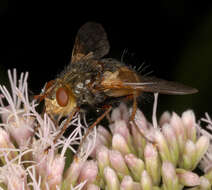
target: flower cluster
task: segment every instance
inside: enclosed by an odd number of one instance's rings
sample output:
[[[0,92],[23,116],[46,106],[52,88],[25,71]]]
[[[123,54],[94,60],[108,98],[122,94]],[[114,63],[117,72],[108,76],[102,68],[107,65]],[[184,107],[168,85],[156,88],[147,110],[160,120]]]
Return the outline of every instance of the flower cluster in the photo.
[[[89,141],[86,142],[79,153],[78,160],[70,163],[70,160],[76,152],[74,147],[79,145],[86,130],[86,122],[84,127],[81,123],[82,118],[80,114],[76,114],[69,124],[74,128],[73,132],[66,138],[63,136],[55,142],[54,141],[55,137],[59,134],[66,120],[63,121],[59,126],[55,126],[54,122],[45,113],[42,117],[35,109],[37,105],[35,101],[29,102],[27,82],[28,73],[24,74],[22,73],[19,80],[17,80],[16,70],[14,70],[12,75],[10,71],[8,72],[11,88],[11,93],[7,90],[5,86],[0,86],[1,95],[0,104],[0,113],[2,121],[0,131],[0,159],[1,163],[0,172],[0,189],[17,190],[51,190],[62,189],[66,190],[73,189],[81,189],[86,183],[86,179],[82,180],[81,184],[76,173],[80,170],[90,154],[95,144],[96,134],[95,129],[88,137]]]
[[[181,117],[174,113],[164,112],[155,128],[145,117],[141,111],[137,110],[135,119],[135,123],[129,121],[129,113],[127,108],[124,104],[120,104],[120,106],[112,111],[111,118],[112,122],[109,126],[111,133],[100,126],[97,131],[96,147],[91,156],[96,160],[96,164],[93,168],[98,167],[101,180],[97,182],[102,189],[109,189],[116,190],[120,189],[127,190],[135,189],[142,190],[156,189],[175,190],[182,189],[185,187],[192,189],[211,189],[212,181],[212,162],[210,149],[208,149],[211,136],[197,133],[200,127],[196,122],[193,111],[189,110],[184,112]],[[207,166],[205,166],[205,173],[200,176],[194,172],[202,158],[206,160],[205,154],[207,157]],[[208,158],[210,154],[210,159]]]
[[[204,131],[200,126],[200,123],[197,123],[193,111],[189,110],[184,112],[181,117],[175,113],[165,112],[157,122],[156,113],[157,98],[156,97],[153,112],[153,123],[149,122],[141,111],[137,110],[134,121],[130,121],[130,111],[122,102],[119,107],[113,109],[109,119],[109,130],[102,126],[99,126],[89,133],[85,140],[83,137],[88,127],[84,115],[77,113],[69,124],[73,130],[68,137],[61,136],[55,143],[55,137],[57,137],[66,121],[65,119],[58,127],[46,114],[42,115],[35,110],[37,105],[35,101],[29,101],[28,93],[27,80],[28,74],[21,74],[20,79],[17,81],[16,70],[14,70],[12,75],[9,70],[9,76],[11,87],[11,94],[4,86],[0,86],[0,114],[2,121],[0,131],[0,189],[9,190],[82,190],[98,190],[102,189],[111,190],[180,190],[184,188],[195,190],[210,190],[212,186],[212,149],[211,140],[212,122],[208,114],[204,120],[208,125]],[[195,171],[198,166],[202,169],[202,173]],[[80,150],[75,150],[81,143]]]

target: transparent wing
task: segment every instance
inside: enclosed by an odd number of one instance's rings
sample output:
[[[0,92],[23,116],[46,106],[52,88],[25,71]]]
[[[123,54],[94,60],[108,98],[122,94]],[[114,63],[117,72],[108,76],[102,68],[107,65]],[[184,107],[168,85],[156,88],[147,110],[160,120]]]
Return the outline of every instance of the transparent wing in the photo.
[[[198,90],[189,86],[176,82],[168,81],[154,77],[141,77],[141,79],[139,83],[134,83],[124,82],[122,85],[126,88],[140,90],[146,92],[157,92],[162,94],[179,95],[183,95],[197,93],[198,91]]]

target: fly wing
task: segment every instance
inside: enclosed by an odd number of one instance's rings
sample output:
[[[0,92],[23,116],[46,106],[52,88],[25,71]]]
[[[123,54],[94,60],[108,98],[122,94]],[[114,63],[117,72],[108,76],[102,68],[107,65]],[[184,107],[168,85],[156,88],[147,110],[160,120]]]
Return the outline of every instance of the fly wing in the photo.
[[[106,55],[109,51],[110,47],[107,37],[107,35],[102,25],[94,22],[88,22],[84,24],[79,30],[76,37],[74,47],[72,52],[72,56],[71,63],[74,63],[78,61],[84,57],[84,58],[89,57],[89,58],[91,57],[86,55],[92,55],[92,58],[94,58],[98,59]]]
[[[123,83],[123,85],[126,89],[127,88],[144,91],[145,92],[151,92],[155,93],[157,92],[162,94],[179,95],[193,94],[198,92],[198,90],[189,86],[177,82],[169,81],[168,81],[154,77],[145,77],[147,76],[141,78],[139,83],[131,83],[127,82]]]

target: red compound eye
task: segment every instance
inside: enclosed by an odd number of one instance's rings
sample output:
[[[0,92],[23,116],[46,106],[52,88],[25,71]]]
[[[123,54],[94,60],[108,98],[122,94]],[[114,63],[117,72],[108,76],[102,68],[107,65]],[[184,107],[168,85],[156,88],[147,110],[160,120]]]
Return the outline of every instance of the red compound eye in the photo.
[[[57,103],[62,107],[64,107],[68,104],[69,98],[69,96],[67,88],[61,87],[57,89],[56,96]]]

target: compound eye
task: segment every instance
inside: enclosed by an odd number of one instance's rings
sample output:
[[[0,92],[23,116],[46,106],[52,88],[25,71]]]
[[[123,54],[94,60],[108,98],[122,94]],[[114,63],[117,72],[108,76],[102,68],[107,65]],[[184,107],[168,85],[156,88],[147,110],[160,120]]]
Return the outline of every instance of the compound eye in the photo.
[[[64,107],[68,104],[69,98],[69,96],[67,88],[61,87],[57,89],[56,96],[57,103],[62,107]]]

